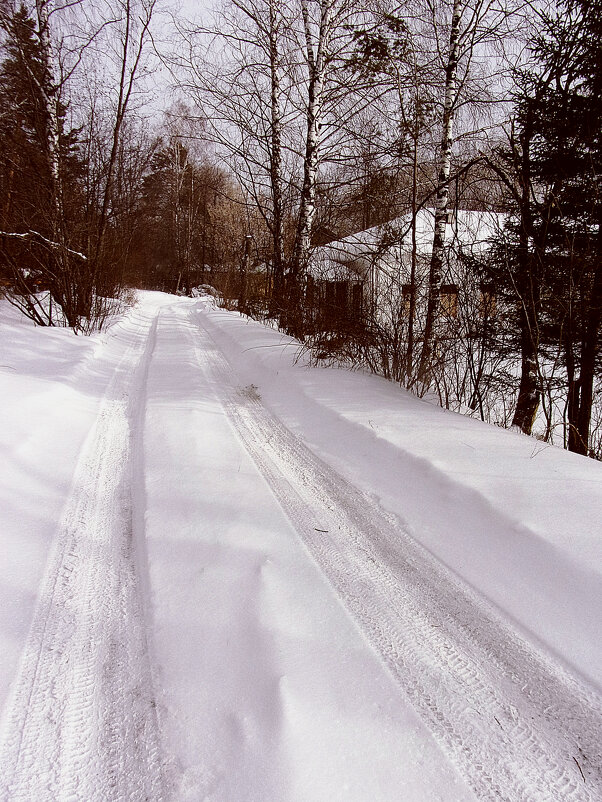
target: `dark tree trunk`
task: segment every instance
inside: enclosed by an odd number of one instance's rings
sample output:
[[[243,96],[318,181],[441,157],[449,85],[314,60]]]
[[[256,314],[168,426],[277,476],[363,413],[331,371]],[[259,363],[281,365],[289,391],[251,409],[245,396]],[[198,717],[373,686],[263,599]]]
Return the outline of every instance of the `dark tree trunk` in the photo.
[[[516,427],[526,434],[531,434],[539,406],[540,398],[537,365],[537,351],[532,333],[532,328],[525,311],[521,316],[521,375],[517,402],[512,422],[512,426]]]
[[[532,134],[531,125],[531,113],[528,108],[520,139],[520,166],[519,173],[521,189],[520,207],[521,223],[519,238],[519,260],[517,282],[520,292],[521,309],[520,313],[521,375],[517,403],[512,424],[526,434],[531,434],[539,406],[540,396],[538,377],[538,338],[541,289],[534,261],[538,255],[532,254],[530,242],[533,238],[533,225],[531,207],[531,181],[530,146]]]
[[[569,384],[569,401],[567,407],[569,428],[568,449],[574,452],[585,455],[589,454],[589,442],[596,364],[599,348],[600,329],[602,308],[602,271],[599,261],[602,256],[602,245],[598,246],[598,263],[594,277],[587,307],[587,316],[583,323],[583,332],[579,365],[579,379]],[[598,238],[602,241],[602,226]]]
[[[283,231],[284,223],[282,181],[282,114],[280,104],[280,55],[278,47],[278,39],[279,33],[277,0],[270,0],[269,13],[269,47],[271,90],[271,133],[270,176],[273,212],[272,231],[273,253],[273,283],[271,299],[271,312],[278,312],[282,310],[284,299],[284,236]]]
[[[238,308],[240,312],[246,314],[248,311],[248,273],[250,265],[252,238],[249,234],[245,238],[243,249],[243,255],[241,263],[238,304]]]

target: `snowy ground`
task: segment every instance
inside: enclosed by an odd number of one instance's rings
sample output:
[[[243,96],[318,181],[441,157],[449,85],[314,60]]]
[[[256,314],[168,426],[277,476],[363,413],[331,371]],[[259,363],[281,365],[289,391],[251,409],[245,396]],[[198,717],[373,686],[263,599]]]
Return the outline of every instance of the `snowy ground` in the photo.
[[[294,342],[269,329],[200,301],[145,292],[136,307],[102,336],[78,339],[67,331],[34,329],[4,305],[0,308],[0,392],[4,405],[0,438],[0,612],[0,800],[214,800],[224,802],[539,800],[598,800],[602,798],[602,523],[602,465],[428,405],[373,376],[305,366]]]

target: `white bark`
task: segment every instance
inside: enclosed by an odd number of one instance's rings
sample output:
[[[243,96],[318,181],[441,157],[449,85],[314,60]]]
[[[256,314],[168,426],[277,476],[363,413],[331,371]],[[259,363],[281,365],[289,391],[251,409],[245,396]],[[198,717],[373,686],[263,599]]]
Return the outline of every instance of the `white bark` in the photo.
[[[44,70],[42,81],[38,86],[45,106],[45,113],[47,127],[46,134],[46,155],[48,163],[51,182],[52,224],[52,238],[63,246],[65,242],[62,181],[59,107],[60,83],[56,74],[50,25],[50,16],[52,12],[52,0],[36,0],[36,11],[38,27],[37,33],[39,41]]]
[[[440,162],[435,210],[435,226],[433,246],[433,259],[437,259],[440,265],[442,259],[442,254],[445,238],[445,226],[447,219],[451,165],[452,148],[454,140],[454,121],[455,107],[458,91],[458,59],[460,39],[461,0],[454,0],[450,33],[449,56],[446,74],[441,143],[440,148]]]
[[[301,0],[301,4],[306,50],[305,56],[308,72],[307,120],[303,186],[301,195],[296,247],[293,262],[293,271],[297,279],[306,267],[310,254],[311,234],[315,211],[316,180],[319,160],[320,134],[322,123],[323,95],[328,69],[328,50],[333,30],[332,22],[335,0],[319,0],[320,17],[317,32],[313,31],[310,17],[309,0]]]
[[[273,262],[274,292],[274,311],[279,309],[282,296],[285,255],[284,233],[286,208],[285,163],[295,158],[296,144],[291,144],[296,133],[290,124],[296,117],[296,84],[298,77],[294,71],[298,58],[292,53],[296,26],[296,10],[278,0],[232,0],[220,8],[219,22],[204,30],[210,36],[205,40],[194,27],[185,33],[189,55],[174,61],[173,72],[177,83],[188,73],[188,89],[198,107],[203,109],[207,134],[226,158],[247,196],[254,202],[270,233]]]
[[[59,85],[55,75],[50,26],[51,0],[36,0],[36,9],[38,25],[38,34],[42,58],[44,63],[44,78],[40,89],[45,103],[48,125],[47,137],[48,159],[52,179],[58,191],[60,185],[60,135],[58,105],[58,95]]]
[[[427,384],[434,343],[436,317],[437,317],[444,256],[445,232],[447,222],[452,149],[454,140],[454,120],[458,91],[458,67],[460,44],[460,26],[462,11],[461,0],[453,0],[448,53],[446,68],[442,125],[435,211],[434,232],[429,276],[428,301],[423,344],[419,369],[419,379]]]

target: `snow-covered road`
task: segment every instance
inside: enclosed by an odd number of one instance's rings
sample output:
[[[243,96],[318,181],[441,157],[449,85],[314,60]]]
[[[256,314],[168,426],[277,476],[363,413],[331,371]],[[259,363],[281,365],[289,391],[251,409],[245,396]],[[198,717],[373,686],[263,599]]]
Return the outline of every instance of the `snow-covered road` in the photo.
[[[70,495],[52,547],[32,626],[24,649],[19,673],[5,717],[0,762],[0,799],[20,801],[47,800],[162,799],[162,771],[157,724],[133,540],[132,479],[135,421],[139,399],[139,375],[153,327],[147,318],[136,314],[95,358],[92,370],[104,364],[108,380],[99,411],[80,454]]]
[[[236,802],[432,801],[594,802],[602,798],[602,706],[593,686],[545,647],[417,542],[396,512],[323,459],[262,398],[261,378],[228,360],[208,303],[148,294],[78,370],[77,381],[102,393],[47,560],[44,579],[3,713],[0,788],[1,800],[152,800]]]

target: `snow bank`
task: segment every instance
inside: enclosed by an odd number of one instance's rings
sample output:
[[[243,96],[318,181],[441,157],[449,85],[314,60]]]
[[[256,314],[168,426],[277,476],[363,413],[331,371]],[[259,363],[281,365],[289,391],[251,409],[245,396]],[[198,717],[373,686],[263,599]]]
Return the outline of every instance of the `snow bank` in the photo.
[[[0,705],[4,700],[11,680],[14,674],[32,618],[40,582],[59,516],[70,486],[78,454],[97,408],[98,394],[89,386],[79,386],[77,379],[86,363],[93,358],[98,340],[76,336],[68,329],[37,329],[4,301],[0,307],[0,397],[2,401],[2,425],[0,429],[0,498],[2,545],[0,564],[0,653],[2,657],[0,676]]]
[[[602,465],[516,433],[500,429],[430,405],[378,377],[336,369],[309,367],[295,341],[234,313],[209,307],[203,300],[198,302],[198,314],[208,321],[216,339],[246,383],[255,384],[263,399],[289,428],[303,438],[318,455],[358,486],[378,498],[383,506],[398,516],[417,540],[556,655],[602,688],[602,643],[598,633],[602,613]]]

